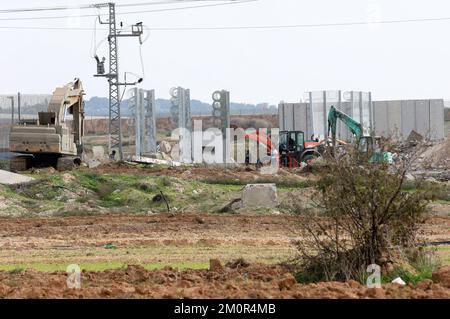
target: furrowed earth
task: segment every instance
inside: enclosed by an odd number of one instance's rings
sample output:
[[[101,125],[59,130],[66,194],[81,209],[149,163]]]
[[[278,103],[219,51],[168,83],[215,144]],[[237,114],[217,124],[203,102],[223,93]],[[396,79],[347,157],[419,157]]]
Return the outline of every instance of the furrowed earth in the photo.
[[[303,209],[314,209],[313,188],[316,177],[312,174],[297,175],[283,170],[276,176],[265,176],[249,169],[225,170],[217,168],[158,168],[124,165],[104,165],[95,170],[81,169],[71,172],[61,173],[50,170],[38,170],[26,173],[37,181],[18,187],[0,185],[0,297],[9,298],[240,298],[450,298],[450,246],[444,244],[450,240],[450,205],[445,189],[441,198],[430,205],[431,217],[421,226],[420,237],[440,258],[442,267],[439,274],[417,281],[412,280],[404,287],[386,283],[382,289],[370,289],[358,282],[299,284],[287,263],[298,255],[294,242],[305,237],[299,226],[300,213],[291,211],[293,198],[301,201]],[[275,209],[250,209],[233,207],[230,203],[241,197],[242,189],[248,183],[277,183],[280,206]],[[81,267],[81,289],[68,289],[66,267],[74,263]]]

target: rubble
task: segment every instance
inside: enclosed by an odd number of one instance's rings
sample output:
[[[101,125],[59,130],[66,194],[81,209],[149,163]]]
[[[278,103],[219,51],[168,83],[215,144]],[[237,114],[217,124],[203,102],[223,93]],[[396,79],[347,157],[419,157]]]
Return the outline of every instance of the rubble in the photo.
[[[403,161],[407,161],[411,163],[411,168],[408,174],[408,179],[414,179],[410,177],[416,177],[431,178],[437,181],[445,182],[450,180],[450,137],[438,142],[432,142],[423,140],[412,132],[408,140],[397,146],[394,152],[398,153]]]

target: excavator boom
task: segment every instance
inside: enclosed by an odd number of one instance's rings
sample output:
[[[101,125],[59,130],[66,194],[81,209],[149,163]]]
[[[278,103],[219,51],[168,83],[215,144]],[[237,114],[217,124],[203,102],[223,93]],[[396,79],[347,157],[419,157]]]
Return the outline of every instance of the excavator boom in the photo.
[[[328,116],[328,131],[331,135],[334,141],[336,140],[337,128],[337,119],[341,120],[351,132],[358,140],[363,136],[363,129],[361,124],[350,117],[346,114],[338,110],[333,106],[331,106]]]

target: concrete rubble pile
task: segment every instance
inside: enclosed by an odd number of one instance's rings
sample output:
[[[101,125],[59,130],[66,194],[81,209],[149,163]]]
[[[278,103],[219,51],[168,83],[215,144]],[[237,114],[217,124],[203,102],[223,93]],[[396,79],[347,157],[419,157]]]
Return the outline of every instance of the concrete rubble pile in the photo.
[[[441,141],[434,142],[426,141],[419,135],[414,134],[399,146],[396,151],[399,153],[404,160],[411,161],[411,172],[416,175],[421,175],[441,181],[446,181],[450,180],[450,136]]]

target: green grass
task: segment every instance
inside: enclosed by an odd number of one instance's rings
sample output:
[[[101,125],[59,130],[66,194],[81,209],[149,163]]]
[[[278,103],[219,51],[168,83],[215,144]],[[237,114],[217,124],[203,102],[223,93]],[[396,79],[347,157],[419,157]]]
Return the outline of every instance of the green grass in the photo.
[[[9,166],[9,161],[5,160],[0,160],[0,169],[3,170],[9,170],[10,164]]]
[[[0,271],[5,271],[15,273],[23,271],[27,269],[32,269],[41,272],[52,272],[65,271],[70,264],[55,264],[33,263],[28,264],[20,264],[4,265],[0,265]],[[82,270],[91,271],[103,271],[107,270],[116,269],[126,268],[126,264],[118,262],[113,262],[109,263],[93,263],[81,264],[79,265]]]
[[[411,193],[424,192],[428,193],[430,198],[434,201],[446,201],[444,202],[450,201],[450,186],[448,185],[431,182],[424,181],[406,180],[402,186],[402,190],[407,193]]]
[[[426,279],[431,279],[434,269],[435,268],[431,266],[422,267],[416,271],[418,273],[413,273],[401,268],[395,269],[392,273],[388,275],[382,276],[382,283],[388,283],[392,282],[395,278],[399,277],[407,283],[412,283],[413,285],[417,285],[417,283]]]
[[[239,179],[211,177],[204,180],[188,179],[166,176],[157,176],[146,174],[131,174],[111,173],[103,174],[82,169],[70,172],[60,173],[35,173],[36,182],[20,189],[0,187],[1,195],[15,200],[22,210],[20,214],[36,215],[51,211],[52,216],[85,216],[103,212],[143,214],[148,212],[161,213],[167,212],[167,206],[165,201],[154,201],[155,196],[163,192],[171,208],[183,211],[209,213],[217,213],[233,200],[240,197],[243,187],[248,183],[277,183],[280,194],[284,194],[312,186],[310,182],[277,176],[261,177],[255,180],[247,181]]]
[[[238,186],[245,186],[252,183],[263,184],[267,183],[270,184],[275,184],[281,188],[293,188],[291,189],[300,188],[308,188],[314,186],[313,182],[309,181],[301,181],[285,179],[281,179],[276,177],[269,178],[271,177],[259,178],[251,181],[249,180],[243,180],[236,178],[224,178],[211,177],[203,179],[199,181],[206,184],[215,185]]]

